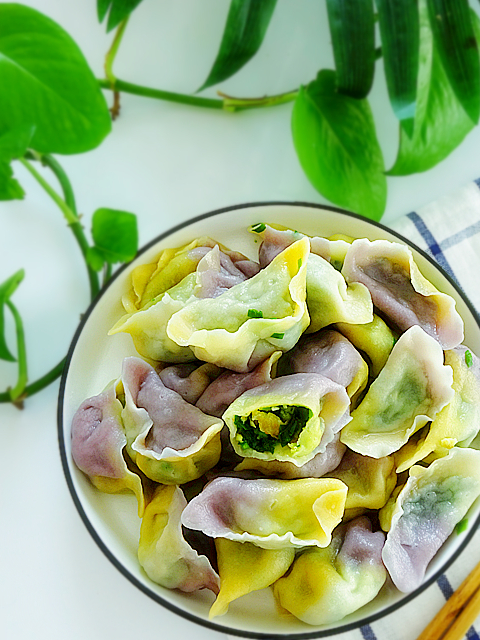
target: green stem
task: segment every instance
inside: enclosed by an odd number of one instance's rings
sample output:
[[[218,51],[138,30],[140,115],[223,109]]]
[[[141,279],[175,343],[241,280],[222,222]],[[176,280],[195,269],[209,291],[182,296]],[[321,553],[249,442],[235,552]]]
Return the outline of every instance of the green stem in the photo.
[[[24,393],[28,378],[25,338],[23,324],[21,317],[18,311],[11,301],[7,299],[6,303],[10,310],[14,318],[16,330],[17,344],[18,377],[15,387],[9,390],[9,399],[14,402]]]
[[[122,40],[123,35],[127,25],[129,17],[121,22],[116,31],[112,44],[105,57],[105,61],[104,66],[106,77],[113,87],[115,83],[116,78],[113,72],[113,65],[117,52]]]
[[[69,225],[77,223],[78,218],[66,203],[50,185],[37,171],[26,158],[19,158],[19,160],[54,201],[61,210]]]
[[[72,186],[65,172],[59,163],[52,156],[30,153],[29,157],[38,160],[51,169],[57,178],[62,189],[65,200],[63,200],[44,178],[40,175],[30,162],[25,158],[19,158],[20,161],[45,190],[59,207],[62,211],[76,239],[86,263],[90,287],[91,300],[99,293],[99,282],[97,273],[91,268],[86,259],[89,245],[76,210],[75,200]]]
[[[57,365],[43,376],[29,385],[26,386],[23,393],[24,397],[29,397],[42,390],[48,386],[60,376],[63,370],[67,358],[63,358]],[[0,393],[0,403],[5,403],[13,401],[9,392]]]
[[[113,84],[107,79],[98,81],[101,88],[120,92],[193,106],[222,110],[231,111],[243,110],[257,108],[280,105],[294,100],[298,92],[297,90],[272,96],[267,96],[259,98],[236,98],[229,96],[225,96],[221,99],[210,98],[206,98],[156,89],[127,82],[116,78]]]

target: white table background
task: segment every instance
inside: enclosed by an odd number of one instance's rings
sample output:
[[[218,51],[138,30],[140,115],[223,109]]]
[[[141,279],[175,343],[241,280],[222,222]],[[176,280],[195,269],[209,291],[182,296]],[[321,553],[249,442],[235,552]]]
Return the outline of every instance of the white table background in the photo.
[[[78,516],[65,483],[58,450],[56,424],[57,383],[27,401],[24,411],[0,404],[1,465],[0,470],[1,555],[0,608],[2,637],[12,639],[58,640],[101,640],[114,636],[117,640],[173,634],[178,638],[214,639],[226,636],[192,624],[163,609],[124,579],[96,546]],[[121,117],[113,124],[113,132],[98,149],[83,155],[59,158],[74,186],[78,207],[88,230],[92,212],[101,205],[131,211],[138,215],[141,245],[175,224],[209,210],[238,203],[266,200],[294,200],[326,202],[311,186],[298,164],[290,134],[291,104],[268,109],[231,114],[123,95]],[[31,381],[43,374],[64,357],[89,295],[84,265],[76,244],[57,208],[21,166],[15,171],[27,193],[24,201],[0,204],[0,282],[24,266],[27,276],[13,299],[24,317]],[[217,51],[229,3],[225,0],[144,0],[131,19],[115,64],[116,75],[125,80],[174,91],[193,92],[204,82]],[[312,80],[319,68],[333,65],[324,3],[317,0],[280,0],[261,51],[238,75],[222,85],[222,91],[243,97],[280,93]],[[388,180],[388,206],[383,221],[388,222],[480,175],[480,131],[478,127],[446,161],[426,174]],[[103,77],[103,58],[112,38],[96,20],[96,0],[28,0],[26,4],[40,10],[61,24],[79,44],[97,76]],[[387,167],[392,165],[396,152],[398,129],[387,99],[380,62],[371,99]],[[0,361],[0,389],[4,389],[16,379],[15,365]],[[215,96],[215,88],[204,94]]]

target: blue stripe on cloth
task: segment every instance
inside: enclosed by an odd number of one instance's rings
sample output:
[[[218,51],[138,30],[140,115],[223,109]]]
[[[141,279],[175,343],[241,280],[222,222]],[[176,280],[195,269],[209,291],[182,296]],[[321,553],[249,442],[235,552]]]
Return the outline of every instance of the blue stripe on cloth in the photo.
[[[478,186],[480,187],[480,178],[479,178],[475,180],[474,183]]]
[[[461,242],[465,239],[472,237],[480,232],[480,221],[479,221],[461,230],[463,231],[458,232],[441,242],[440,245],[443,251]]]
[[[454,592],[452,587],[446,575],[442,575],[437,579],[437,584],[446,600],[448,600],[452,596]],[[474,627],[473,626],[469,628],[466,634],[467,640],[480,640],[480,639]]]
[[[458,283],[457,279],[442,250],[429,228],[426,225],[423,219],[415,212],[410,212],[408,216],[415,226],[420,234],[427,244],[430,252],[443,269]]]
[[[362,635],[364,640],[377,640],[375,633],[370,625],[365,625],[360,628],[360,631]],[[473,638],[472,638],[472,640],[477,640]]]

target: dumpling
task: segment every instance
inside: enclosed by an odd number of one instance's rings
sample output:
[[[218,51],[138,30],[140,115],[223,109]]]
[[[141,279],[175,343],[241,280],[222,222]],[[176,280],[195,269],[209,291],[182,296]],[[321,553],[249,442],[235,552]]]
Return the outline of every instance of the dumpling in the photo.
[[[374,378],[378,376],[379,373],[385,364],[396,341],[396,336],[388,326],[378,315],[374,314],[372,322],[362,324],[355,324],[342,322],[335,324],[335,329],[341,333],[360,351],[366,354],[371,366],[371,373]]]
[[[159,371],[159,376],[163,383],[166,387],[175,391],[181,395],[183,399],[191,404],[195,404],[200,397],[211,383],[221,374],[222,370],[218,367],[210,363],[195,363],[184,363],[165,367]]]
[[[455,447],[448,455],[435,461],[427,468],[417,465],[410,468],[410,476],[406,484],[398,495],[391,517],[391,523],[382,555],[383,561],[396,587],[403,592],[412,592],[422,583],[428,564],[453,530],[456,524],[463,519],[469,508],[480,494],[480,451]]]
[[[318,373],[345,387],[350,398],[358,397],[365,387],[368,380],[368,366],[354,346],[339,332],[327,329],[313,334],[303,336],[292,350],[283,356],[278,365],[278,375],[282,375],[294,373]]]
[[[377,510],[383,507],[386,503],[396,485],[397,478],[393,456],[388,456],[377,459],[361,455],[351,451],[347,451],[337,468],[325,476],[339,479],[349,487],[345,507],[345,517],[349,519],[358,515],[366,509],[372,509]]]
[[[323,625],[335,623],[374,599],[385,582],[387,574],[381,560],[381,553],[385,537],[381,531],[373,533],[369,519],[362,516],[335,530],[330,545],[324,549],[312,548],[304,550],[296,559],[289,573],[274,584],[273,588],[275,597],[281,607],[309,625]]]
[[[309,323],[309,319],[305,298],[305,282],[309,243],[304,239],[293,244],[275,258],[270,265],[255,276],[239,284],[217,297],[193,301],[172,316],[167,325],[167,334],[178,346],[191,348],[199,359],[239,372],[248,371],[277,350],[286,351],[293,347]]]
[[[252,226],[250,230],[262,238],[262,242],[259,248],[259,263],[262,268],[271,262],[274,258],[278,254],[296,241],[304,237],[309,239],[311,253],[315,254],[323,258],[332,264],[336,269],[340,269],[343,263],[349,245],[353,238],[348,238],[344,236],[338,239],[329,239],[322,237],[310,237],[300,232],[289,229],[283,229],[277,228],[261,223]]]
[[[204,256],[217,246],[220,250],[220,258],[223,263],[223,270],[234,274],[241,279],[239,272],[246,277],[250,277],[259,271],[259,265],[237,251],[232,251],[208,237],[200,237],[179,248],[168,248],[162,251],[154,262],[137,266],[132,272],[131,277],[132,286],[129,292],[123,296],[122,302],[127,314],[143,308],[164,293],[181,282],[184,277],[196,271],[198,265]]]
[[[326,446],[325,451],[317,454],[309,461],[299,467],[291,462],[272,460],[262,460],[255,458],[245,458],[235,467],[235,471],[255,470],[266,476],[284,479],[311,478],[319,478],[330,472],[338,467],[346,450],[346,446],[340,442],[339,433],[337,433],[332,441]]]
[[[192,592],[200,589],[207,588],[217,594],[219,590],[219,579],[206,556],[200,555],[184,540],[181,525],[181,514],[185,507],[187,502],[180,488],[175,486],[160,486],[155,491],[153,498],[146,507],[141,526],[138,553],[139,562],[151,580],[169,589],[179,589],[186,592]]]
[[[367,239],[356,239],[347,251],[342,271],[347,283],[362,283],[369,289],[375,306],[403,332],[414,325],[418,325],[439,342],[443,349],[451,349],[459,345],[463,339],[463,322],[455,307],[455,301],[449,295],[439,292],[420,272],[408,247],[402,244],[381,240],[371,242]]]
[[[165,484],[183,484],[199,477],[218,462],[220,455],[220,432],[224,423],[217,418],[205,414],[196,407],[185,401],[179,394],[165,386],[156,372],[149,364],[137,358],[131,357],[124,360],[122,379],[125,395],[125,405],[122,415],[130,445],[129,450],[139,468],[152,480]]]
[[[427,334],[418,326],[413,326],[403,334],[395,345],[385,366],[371,385],[366,395],[360,404],[352,413],[352,419],[341,432],[341,441],[351,449],[361,454],[376,458],[384,457],[397,450],[406,443],[409,437],[430,421],[434,419],[438,412],[452,400],[454,393],[452,388],[453,376],[451,367],[443,365],[443,352],[438,342]]]
[[[230,431],[230,439],[235,450],[239,455],[266,460],[275,460],[291,462],[300,467],[313,458],[317,453],[325,451],[326,446],[333,440],[334,436],[349,419],[348,409],[350,400],[344,388],[322,375],[313,373],[299,373],[277,378],[267,383],[246,391],[229,406],[222,417]]]
[[[266,549],[309,546],[326,546],[330,543],[332,529],[340,523],[343,514],[347,488],[345,484],[335,479],[319,479],[279,480],[267,479],[245,480],[235,477],[219,477],[207,484],[201,493],[189,502],[182,515],[182,524],[188,528],[203,531],[206,535],[216,538],[220,537],[239,542],[250,542]]]
[[[132,278],[137,285],[134,289],[136,293],[130,292],[124,300],[124,304],[128,311],[110,330],[110,335],[122,332],[129,333],[139,354],[152,360],[168,362],[188,362],[195,359],[192,350],[171,340],[167,333],[167,323],[174,314],[195,300],[218,296],[231,287],[247,280],[247,276],[233,263],[229,256],[223,253],[216,244],[214,247],[194,247],[187,251],[182,251],[161,269],[154,272],[146,284],[140,279],[144,288],[137,282],[138,278]],[[179,271],[174,271],[173,266],[180,260]],[[138,270],[146,269],[148,274],[149,265],[141,265]],[[188,273],[181,280],[178,274]],[[173,283],[171,287],[165,290],[165,285]]]
[[[209,619],[226,613],[231,602],[248,593],[268,587],[285,574],[294,560],[295,548],[264,549],[248,542],[241,543],[223,538],[215,538],[215,545],[217,553],[218,569],[220,577],[220,591],[209,613]]]
[[[343,275],[338,271],[326,260],[314,254],[310,254],[307,269],[307,278],[306,282],[308,311],[312,320],[306,332],[315,332],[328,325],[339,322],[343,322],[359,324],[371,322],[373,318],[373,306],[371,296],[367,288],[360,282],[347,283]]]
[[[72,456],[78,468],[86,474],[94,485],[100,490],[107,493],[118,493],[130,490],[134,492],[137,498],[139,515],[142,515],[144,508],[144,493],[141,480],[139,475],[130,471],[123,456],[123,451],[127,442],[121,418],[122,405],[116,397],[115,384],[113,381],[101,394],[87,399],[78,408],[73,418],[71,430],[72,446]]]
[[[418,442],[408,442],[395,456],[399,473],[407,469],[417,462],[426,458],[432,453],[438,456],[446,455],[449,449],[458,444],[468,446],[477,434],[480,428],[480,382],[479,378],[480,368],[478,358],[463,345],[454,349],[445,352],[445,364],[450,366],[453,371],[453,385],[454,395],[452,401],[441,410],[432,422],[425,437]],[[466,364],[465,354],[469,351],[468,357],[470,366]]]

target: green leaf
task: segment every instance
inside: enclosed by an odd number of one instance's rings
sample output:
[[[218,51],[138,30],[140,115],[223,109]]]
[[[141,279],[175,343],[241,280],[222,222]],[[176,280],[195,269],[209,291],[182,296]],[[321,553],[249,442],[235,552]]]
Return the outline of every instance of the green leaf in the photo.
[[[18,4],[0,4],[0,83],[1,89],[0,112],[0,135],[18,127],[35,125],[35,130],[31,143],[32,148],[45,153],[55,152],[65,154],[80,153],[98,146],[111,129],[110,115],[99,85],[79,48],[67,33],[53,21],[35,10]]]
[[[400,176],[429,170],[448,156],[475,126],[459,102],[445,72],[435,45],[428,15],[426,0],[420,0],[420,27],[421,38],[420,59],[417,92],[417,107],[415,117],[413,137],[409,138],[401,129],[399,148],[395,164],[387,175]],[[480,20],[472,10],[474,28],[480,39]]]
[[[99,22],[102,23],[108,11],[110,11],[107,23],[107,32],[109,32],[117,26],[134,11],[135,8],[140,4],[142,0],[97,0],[97,11]]]
[[[7,162],[0,161],[0,201],[6,201],[18,199],[23,199],[25,193],[23,189],[16,179],[13,176],[13,171],[9,163]]]
[[[369,93],[373,83],[375,64],[375,25],[373,5],[373,0],[358,0],[354,3],[349,0],[327,0],[328,16],[337,76],[337,85],[340,92],[355,98],[365,98]]]
[[[323,69],[312,83],[300,89],[294,105],[292,116],[292,129],[294,145],[302,167],[313,186],[330,201],[375,220],[379,220],[385,210],[387,189],[383,157],[377,138],[371,109],[366,99],[359,100],[337,93],[335,89],[335,72]]]
[[[11,297],[23,279],[25,274],[23,269],[21,269],[1,284],[0,285],[0,359],[12,362],[16,360],[9,350],[6,342],[5,335],[4,309],[7,302]]]
[[[95,244],[88,253],[87,258],[91,267],[98,271],[105,262],[111,264],[119,262],[128,262],[135,257],[138,246],[137,220],[135,214],[106,208],[102,208],[95,211],[92,218],[92,236]]]
[[[385,73],[390,101],[395,115],[410,136],[413,131],[413,120],[415,113],[420,40],[418,0],[375,0],[377,6]]]
[[[0,135],[0,161],[10,162],[14,159],[17,159],[24,156],[29,146],[35,130],[35,126],[30,124],[22,124],[17,127]]]
[[[200,91],[227,79],[232,76],[244,66],[258,51],[262,43],[276,5],[277,0],[231,0],[230,7],[219,51],[209,75],[207,79],[198,91]]]
[[[437,48],[447,76],[459,101],[472,121],[477,125],[480,115],[480,64],[477,44],[472,23],[468,0],[428,0],[429,15],[435,42]]]

